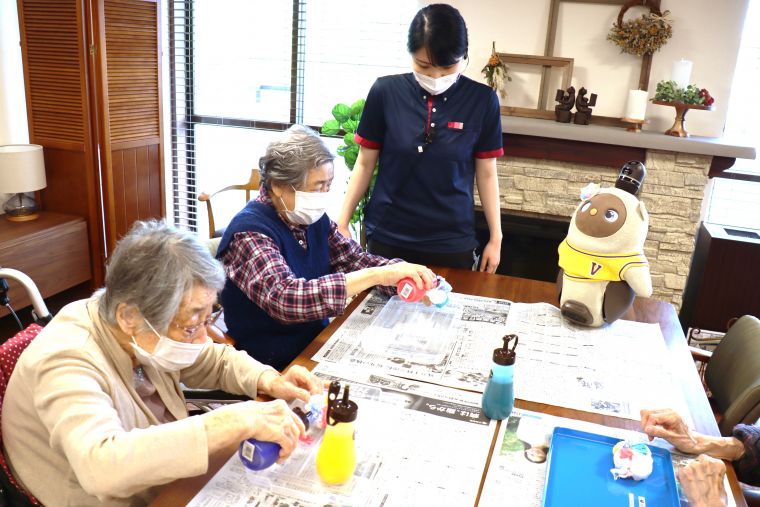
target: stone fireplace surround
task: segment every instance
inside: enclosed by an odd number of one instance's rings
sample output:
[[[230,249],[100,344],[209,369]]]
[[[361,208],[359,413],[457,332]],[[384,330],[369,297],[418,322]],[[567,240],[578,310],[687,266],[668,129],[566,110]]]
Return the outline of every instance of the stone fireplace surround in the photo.
[[[649,231],[645,245],[645,253],[650,263],[654,298],[670,302],[679,310],[690,267],[708,179],[731,167],[736,158],[755,158],[754,149],[730,144],[711,138],[676,138],[653,132],[632,133],[618,128],[592,125],[586,126],[523,118],[503,117],[505,155],[497,161],[502,213],[514,214],[567,221],[580,201],[580,188],[593,181],[604,187],[613,186],[621,166],[628,160],[640,160],[646,164],[647,176],[640,195],[650,215]],[[476,206],[481,203],[476,194]]]

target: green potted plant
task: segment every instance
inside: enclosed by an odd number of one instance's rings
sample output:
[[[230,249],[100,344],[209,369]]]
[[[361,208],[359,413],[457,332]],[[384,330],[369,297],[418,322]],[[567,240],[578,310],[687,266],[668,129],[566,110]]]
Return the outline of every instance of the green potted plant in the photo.
[[[342,135],[343,143],[337,148],[337,154],[344,158],[346,165],[351,172],[355,165],[359,152],[359,145],[355,142],[354,137],[365,103],[365,99],[360,99],[350,106],[340,103],[334,106],[331,113],[333,118],[326,121],[321,128],[322,135],[336,137]],[[370,197],[375,184],[378,168],[376,164],[367,192],[360,200],[350,220],[349,225],[354,236],[358,238],[361,245],[366,246],[366,239],[364,227],[364,211]]]
[[[712,105],[715,101],[707,89],[699,87],[693,84],[689,84],[684,88],[680,87],[675,81],[669,80],[663,80],[657,84],[654,98],[651,99],[654,104],[674,107],[676,112],[675,120],[673,126],[664,133],[676,137],[688,137],[689,135],[684,126],[685,118],[688,109],[708,110],[712,110]]]

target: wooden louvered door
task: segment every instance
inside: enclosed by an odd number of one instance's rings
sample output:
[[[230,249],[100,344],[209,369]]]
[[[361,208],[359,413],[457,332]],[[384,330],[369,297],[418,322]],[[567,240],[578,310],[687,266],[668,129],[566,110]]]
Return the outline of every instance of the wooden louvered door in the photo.
[[[90,98],[92,90],[88,79],[89,53],[85,5],[83,0],[19,0],[18,5],[30,142],[44,146],[47,187],[40,192],[44,210],[83,216],[87,220],[94,284],[102,284],[104,257],[98,169],[97,145],[94,139],[95,128]]]
[[[30,136],[30,141],[44,146],[48,186],[41,193],[43,209],[78,215],[87,219],[95,286],[102,284],[105,258],[135,220],[165,216],[161,142],[160,35],[160,3],[154,0],[18,0]]]
[[[163,193],[163,167],[161,153],[160,60],[160,3],[154,0],[92,0],[99,17],[99,56],[96,62],[96,73],[101,94],[102,152],[105,159],[103,174],[106,237],[109,251],[118,239],[125,234],[135,220],[165,216]]]

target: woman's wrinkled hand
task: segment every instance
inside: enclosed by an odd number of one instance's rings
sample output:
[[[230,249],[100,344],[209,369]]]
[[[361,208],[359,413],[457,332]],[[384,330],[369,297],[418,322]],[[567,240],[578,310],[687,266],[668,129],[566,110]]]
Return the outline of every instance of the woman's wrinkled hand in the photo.
[[[300,437],[306,432],[303,422],[287,405],[282,399],[268,402],[248,401],[232,405],[243,419],[243,426],[249,429],[246,439],[253,438],[260,441],[274,442],[281,446],[278,463],[284,461],[296,448]]]
[[[648,436],[650,441],[657,437],[665,439],[683,453],[696,454],[700,452],[697,437],[698,435],[689,428],[678,413],[671,409],[660,409],[656,410],[641,410],[641,425],[642,429]]]
[[[694,461],[677,472],[678,479],[691,507],[722,507],[727,505],[727,499],[724,487],[725,465],[721,460],[702,454]]]
[[[264,371],[259,379],[259,390],[264,393],[275,398],[291,401],[297,398],[307,403],[312,395],[323,393],[325,386],[325,382],[302,366],[296,365],[291,367],[282,375],[273,370]]]
[[[404,262],[399,262],[379,267],[380,281],[379,285],[388,286],[394,286],[403,278],[411,278],[419,289],[429,290],[433,288],[433,283],[436,275],[426,266]]]

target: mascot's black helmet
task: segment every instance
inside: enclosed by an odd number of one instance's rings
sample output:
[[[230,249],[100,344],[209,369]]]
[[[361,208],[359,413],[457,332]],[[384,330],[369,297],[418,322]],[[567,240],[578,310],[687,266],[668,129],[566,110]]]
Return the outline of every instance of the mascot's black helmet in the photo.
[[[646,169],[644,164],[639,161],[629,161],[622,166],[615,185],[615,187],[637,196],[646,176]]]

